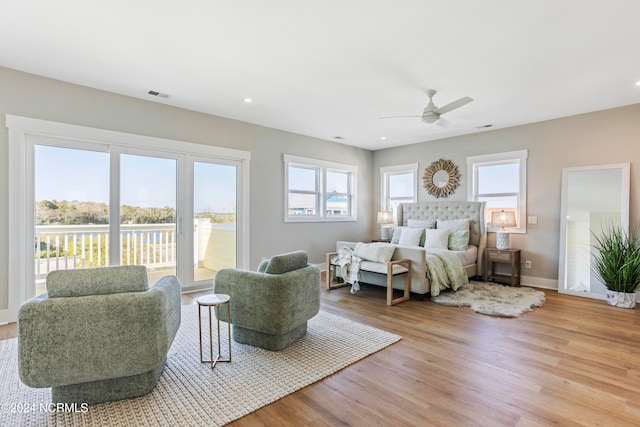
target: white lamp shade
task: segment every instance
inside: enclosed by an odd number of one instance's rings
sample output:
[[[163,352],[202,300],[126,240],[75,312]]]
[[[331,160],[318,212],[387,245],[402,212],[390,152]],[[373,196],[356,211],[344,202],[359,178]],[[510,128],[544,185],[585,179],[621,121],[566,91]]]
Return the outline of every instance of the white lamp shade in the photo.
[[[392,212],[378,212],[377,217],[377,223],[380,224],[392,224],[393,222],[393,216]]]
[[[491,221],[491,225],[495,227],[507,228],[510,227],[517,227],[516,219],[514,211],[510,211],[500,210],[502,211],[492,213]]]

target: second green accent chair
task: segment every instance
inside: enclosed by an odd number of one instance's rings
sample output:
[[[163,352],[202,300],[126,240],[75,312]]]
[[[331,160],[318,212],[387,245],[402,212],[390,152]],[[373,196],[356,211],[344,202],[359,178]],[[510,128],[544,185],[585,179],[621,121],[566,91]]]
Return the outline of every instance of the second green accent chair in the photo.
[[[233,327],[233,341],[275,351],[282,350],[306,334],[307,330],[307,321],[318,313],[320,308],[320,270],[317,266],[308,264],[308,254],[303,250],[275,256],[271,259],[262,261],[257,272],[234,269],[223,269],[218,272],[214,281],[214,292],[230,295],[231,323]],[[220,320],[227,321],[226,310],[220,310]]]

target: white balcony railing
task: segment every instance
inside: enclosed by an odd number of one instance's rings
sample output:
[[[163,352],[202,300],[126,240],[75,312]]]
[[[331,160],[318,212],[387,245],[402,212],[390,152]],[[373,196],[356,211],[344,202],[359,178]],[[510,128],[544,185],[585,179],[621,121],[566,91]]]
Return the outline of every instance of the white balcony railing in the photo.
[[[112,265],[109,258],[110,247],[109,230],[109,225],[40,225],[35,227],[35,270],[36,280],[44,279],[50,271],[64,269],[88,268]],[[120,265],[142,264],[149,268],[176,267],[176,243],[175,224],[122,224],[120,228],[120,237],[119,241],[121,257]]]

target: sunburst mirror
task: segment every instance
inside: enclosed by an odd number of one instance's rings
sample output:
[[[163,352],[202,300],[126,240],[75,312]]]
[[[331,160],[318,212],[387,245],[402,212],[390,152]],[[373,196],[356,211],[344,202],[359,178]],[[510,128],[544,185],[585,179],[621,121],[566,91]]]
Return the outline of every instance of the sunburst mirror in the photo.
[[[438,198],[447,196],[453,193],[458,186],[460,175],[457,166],[449,160],[441,159],[430,164],[425,170],[424,177],[423,175],[424,188],[427,189],[428,193]]]

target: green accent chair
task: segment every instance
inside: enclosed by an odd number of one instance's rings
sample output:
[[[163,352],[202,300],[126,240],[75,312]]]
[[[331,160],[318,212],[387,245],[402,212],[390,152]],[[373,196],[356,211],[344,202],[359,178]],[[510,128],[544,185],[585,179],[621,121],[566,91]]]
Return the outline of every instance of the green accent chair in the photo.
[[[51,387],[53,403],[98,403],[136,397],[149,393],[155,386],[165,366],[167,354],[181,323],[181,301],[180,284],[175,276],[165,276],[149,290],[145,266],[120,266],[75,270],[62,270],[51,272],[46,279],[47,293],[27,301],[20,307],[18,317],[18,343],[19,375],[24,384],[37,388]]]
[[[270,259],[262,261],[257,272],[234,269],[223,269],[218,272],[214,281],[214,293],[230,295],[231,321],[234,341],[274,351],[282,350],[306,334],[307,330],[307,321],[318,313],[320,308],[320,270],[317,266],[308,264],[308,254],[304,250],[274,256]],[[220,310],[220,320],[228,321],[226,310]]]

